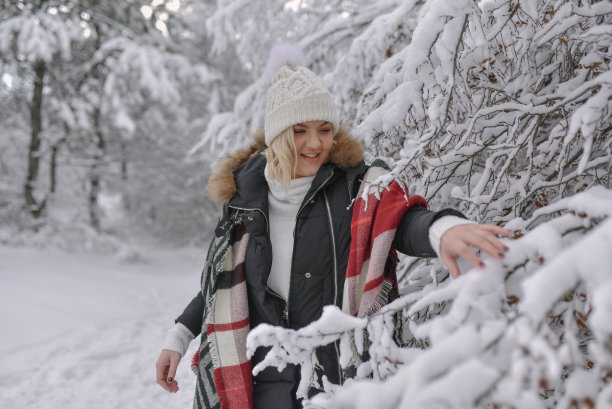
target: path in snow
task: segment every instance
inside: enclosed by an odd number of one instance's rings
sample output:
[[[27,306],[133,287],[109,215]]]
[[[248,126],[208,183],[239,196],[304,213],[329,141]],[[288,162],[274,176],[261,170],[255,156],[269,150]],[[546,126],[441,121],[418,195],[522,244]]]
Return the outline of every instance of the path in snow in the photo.
[[[157,252],[146,256],[147,262],[130,263],[107,256],[69,254],[48,250],[0,247],[0,407],[4,409],[68,409],[191,408],[195,377],[189,368],[189,358],[182,361],[177,376],[181,390],[175,394],[168,393],[155,383],[155,364],[165,331],[197,291],[202,257],[195,250],[176,253]],[[186,356],[191,356],[197,346],[195,341]]]

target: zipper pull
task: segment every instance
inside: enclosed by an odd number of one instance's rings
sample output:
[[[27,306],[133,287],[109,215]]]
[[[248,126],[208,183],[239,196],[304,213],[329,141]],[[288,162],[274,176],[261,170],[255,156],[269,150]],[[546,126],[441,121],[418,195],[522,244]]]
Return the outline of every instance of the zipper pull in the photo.
[[[289,305],[286,301],[285,304],[283,311],[283,320],[286,327],[289,327]]]

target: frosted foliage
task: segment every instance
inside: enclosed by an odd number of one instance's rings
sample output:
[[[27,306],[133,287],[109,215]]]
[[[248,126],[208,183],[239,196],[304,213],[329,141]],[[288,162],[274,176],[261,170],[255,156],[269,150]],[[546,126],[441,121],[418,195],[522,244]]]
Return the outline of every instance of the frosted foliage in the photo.
[[[206,36],[200,33],[204,13],[202,8],[196,8],[198,22],[182,19],[188,12],[188,1],[181,1],[180,13],[167,10],[163,2],[156,5],[150,18],[145,18],[141,8],[152,3],[146,0],[123,2],[104,0],[75,2],[57,1],[28,1],[4,2],[0,12],[0,58],[3,68],[0,83],[2,106],[0,151],[13,144],[20,150],[10,162],[0,161],[0,220],[11,229],[1,240],[21,245],[35,242],[91,250],[99,248],[86,242],[100,232],[126,237],[141,235],[150,240],[152,231],[165,245],[203,238],[204,227],[216,217],[203,191],[208,171],[184,159],[209,121],[211,113],[226,109],[228,99],[236,92],[224,84],[236,82],[231,70],[220,77],[217,65],[212,65],[207,57]],[[21,120],[19,134],[12,130],[11,117]],[[37,210],[28,215],[26,203],[37,201]],[[32,229],[40,238],[30,231],[19,237],[12,231]],[[156,30],[161,20],[165,20],[167,32]],[[24,192],[24,183],[32,192],[30,199]],[[222,65],[225,57],[217,57],[214,62]],[[45,239],[56,234],[62,237],[51,241]]]
[[[353,39],[347,53],[340,58],[333,72],[328,75],[332,95],[336,98],[336,103],[340,110],[339,115],[345,122],[350,123],[357,117],[357,102],[363,98],[363,91],[370,81],[374,72],[381,64],[398,50],[405,46],[408,41],[416,23],[416,0],[398,2],[380,2],[376,8],[370,7],[370,15],[364,11],[360,16],[361,20],[365,22],[372,20],[364,31]],[[341,81],[335,80],[341,78],[346,79]]]
[[[393,174],[410,180],[412,192],[423,194],[434,206],[448,204],[449,200],[475,220],[500,222],[530,214],[536,209],[595,184],[608,184],[612,154],[609,135],[611,129],[612,87],[609,45],[611,41],[612,3],[604,0],[590,5],[575,1],[485,2],[431,0],[422,5],[409,43],[378,67],[358,104],[356,133],[365,139],[367,151],[396,159]]]
[[[249,352],[260,346],[272,346],[265,360],[255,368],[255,373],[267,366],[283,367],[289,363],[303,365],[299,396],[305,397],[310,386],[322,387],[326,391],[304,401],[306,408],[509,408],[560,408],[589,407],[610,407],[610,374],[612,370],[612,276],[609,269],[612,263],[612,191],[601,187],[594,187],[572,197],[542,208],[530,219],[515,219],[510,224],[523,236],[505,243],[511,249],[503,261],[485,258],[486,269],[470,271],[456,279],[429,283],[395,301],[368,318],[359,319],[344,315],[335,307],[326,307],[320,320],[298,331],[263,325],[255,328],[248,337]],[[325,381],[318,386],[316,348],[339,340],[340,361],[346,375],[343,388]],[[402,336],[397,337],[394,323],[398,313],[402,317],[404,328]],[[449,306],[444,314],[434,312],[443,304]]]
[[[295,10],[287,7],[287,0],[264,0],[256,2],[244,0],[218,0],[216,10],[206,21],[206,28],[213,38],[213,51],[220,52],[230,44],[237,43],[238,56],[243,63],[251,63],[259,76],[264,67],[272,44],[288,40],[299,43],[309,52],[318,52],[309,50],[312,45],[334,44],[342,40],[347,41],[356,28],[347,26],[347,16],[356,16],[362,13],[361,9],[365,8],[368,14],[379,13],[381,8],[398,1],[380,1],[381,5],[372,5],[370,1],[362,0],[301,0]],[[334,47],[323,47],[317,51],[322,52]]]
[[[125,38],[116,38],[106,42],[98,53],[97,58],[107,66],[109,71],[103,86],[104,94],[102,107],[103,113],[112,118],[114,126],[129,140],[137,130],[137,121],[143,110],[159,105],[171,112],[182,107],[183,86],[186,82],[201,87],[208,86],[218,80],[219,76],[215,74],[204,65],[194,65],[183,55],[165,51],[153,46],[140,44]]]
[[[279,69],[286,64],[297,66],[302,66],[306,64],[305,56],[302,49],[291,43],[278,43],[273,45],[270,51],[268,60],[263,71],[264,78],[273,78]]]
[[[59,16],[50,15],[44,12],[33,14],[25,13],[0,22],[0,54],[8,53],[12,50],[16,51],[17,58],[30,62],[42,61],[49,63],[56,57],[66,60],[71,59],[71,50],[73,43],[81,41],[83,37],[83,30],[77,23]]]

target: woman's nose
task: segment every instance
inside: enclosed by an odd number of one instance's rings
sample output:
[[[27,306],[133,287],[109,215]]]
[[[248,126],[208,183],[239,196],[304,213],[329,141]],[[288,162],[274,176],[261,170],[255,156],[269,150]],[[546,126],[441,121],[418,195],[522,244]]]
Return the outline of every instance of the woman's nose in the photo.
[[[308,148],[319,148],[321,145],[321,141],[319,137],[318,132],[315,130],[310,130],[312,131],[308,131],[307,136],[307,144],[306,144]]]

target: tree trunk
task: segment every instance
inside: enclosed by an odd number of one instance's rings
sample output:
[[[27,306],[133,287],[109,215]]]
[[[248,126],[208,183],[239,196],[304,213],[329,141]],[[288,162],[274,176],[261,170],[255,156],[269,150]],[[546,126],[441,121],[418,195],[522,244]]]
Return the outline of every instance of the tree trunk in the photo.
[[[59,149],[65,140],[65,138],[62,138],[52,146],[51,150],[50,167],[50,194],[54,194],[56,190],[57,178],[57,154]]]
[[[89,205],[90,224],[96,231],[100,231],[100,219],[98,203],[98,197],[101,187],[101,180],[99,171],[100,163],[104,153],[105,147],[104,137],[100,125],[100,110],[98,107],[94,113],[94,126],[96,141],[96,150],[90,174],[90,188],[88,201]]]
[[[90,224],[96,231],[100,231],[100,222],[99,211],[97,202],[97,198],[99,193],[100,187],[100,179],[97,173],[97,168],[94,164],[91,171],[90,182],[90,189],[88,201],[89,205]]]
[[[127,159],[126,146],[124,142],[122,142],[121,145],[121,154],[122,152],[121,159],[121,176],[123,181],[127,181],[128,179],[128,168]]]
[[[34,65],[35,78],[34,83],[34,87],[30,109],[31,117],[31,136],[28,154],[28,170],[26,180],[24,186],[24,194],[27,207],[34,218],[38,218],[44,209],[46,202],[46,198],[39,203],[34,196],[34,188],[38,175],[40,160],[40,147],[41,143],[40,134],[42,130],[42,115],[43,83],[46,70],[45,61],[39,60]]]

